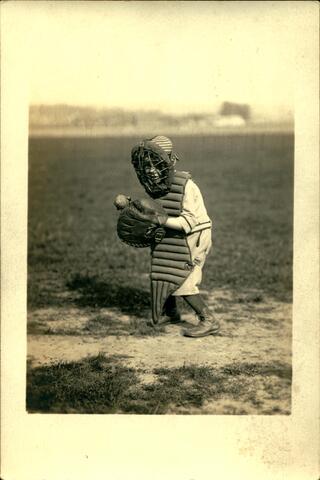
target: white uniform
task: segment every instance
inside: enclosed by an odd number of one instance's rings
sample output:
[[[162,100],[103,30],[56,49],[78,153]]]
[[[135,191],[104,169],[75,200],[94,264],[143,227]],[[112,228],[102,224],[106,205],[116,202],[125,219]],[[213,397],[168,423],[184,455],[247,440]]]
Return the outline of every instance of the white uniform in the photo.
[[[207,213],[204,203],[202,195],[197,185],[190,179],[186,183],[181,214],[177,219],[187,235],[187,241],[191,252],[192,260],[194,267],[190,274],[184,282],[172,295],[177,296],[198,294],[202,276],[202,271],[206,258],[212,246],[212,223]]]

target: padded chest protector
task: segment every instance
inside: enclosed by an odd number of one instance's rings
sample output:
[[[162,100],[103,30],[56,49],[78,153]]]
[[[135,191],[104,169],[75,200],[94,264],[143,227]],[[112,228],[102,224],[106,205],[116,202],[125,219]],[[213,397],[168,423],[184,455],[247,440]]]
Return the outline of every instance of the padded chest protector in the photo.
[[[163,311],[164,304],[169,295],[179,288],[189,275],[193,267],[191,253],[187,241],[185,233],[174,230],[167,230],[165,236],[160,243],[156,245],[152,252],[151,271],[151,287],[152,313],[153,323],[158,323]],[[186,172],[175,172],[169,193],[157,200],[165,210],[169,216],[179,216],[181,213],[185,186],[191,175]]]

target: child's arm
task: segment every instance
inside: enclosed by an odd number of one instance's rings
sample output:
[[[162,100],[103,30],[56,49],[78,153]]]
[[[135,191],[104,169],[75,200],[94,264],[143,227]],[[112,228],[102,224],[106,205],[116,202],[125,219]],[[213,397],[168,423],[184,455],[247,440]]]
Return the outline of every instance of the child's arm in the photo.
[[[183,221],[181,218],[182,217],[168,217],[168,218],[165,224],[164,225],[165,227],[170,229],[182,231],[184,230]]]

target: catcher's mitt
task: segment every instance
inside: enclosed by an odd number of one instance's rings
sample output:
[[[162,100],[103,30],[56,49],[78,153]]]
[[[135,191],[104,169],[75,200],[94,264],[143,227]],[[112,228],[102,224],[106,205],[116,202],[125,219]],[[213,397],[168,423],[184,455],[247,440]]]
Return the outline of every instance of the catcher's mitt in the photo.
[[[149,199],[131,201],[128,206],[121,211],[117,224],[117,232],[120,239],[127,244],[138,248],[147,247],[160,242],[163,238],[165,234],[165,228],[163,227],[168,217],[164,209],[154,201]]]

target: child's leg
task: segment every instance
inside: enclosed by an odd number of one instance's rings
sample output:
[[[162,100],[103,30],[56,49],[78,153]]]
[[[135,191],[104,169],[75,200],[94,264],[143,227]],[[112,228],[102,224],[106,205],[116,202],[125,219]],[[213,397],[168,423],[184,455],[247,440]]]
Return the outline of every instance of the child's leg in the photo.
[[[185,300],[193,309],[197,315],[200,321],[198,326],[187,329],[183,331],[183,335],[196,338],[218,333],[220,326],[219,322],[215,319],[213,314],[209,308],[205,303],[203,299],[199,293],[194,295],[188,295],[182,296]]]
[[[185,295],[181,297],[192,307],[192,308],[199,317],[201,317],[202,316],[204,311],[208,308],[200,294],[194,294],[192,295]]]
[[[165,316],[169,317],[170,321],[176,323],[180,322],[181,320],[181,316],[179,311],[177,305],[176,297],[171,295],[170,295],[166,301],[164,306],[164,310],[163,312]]]

